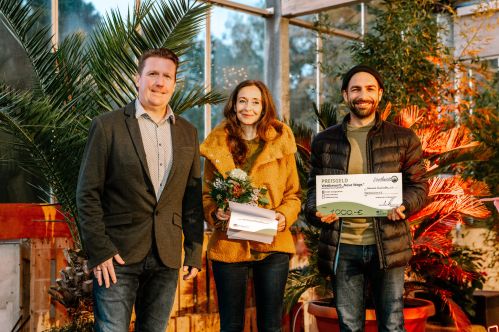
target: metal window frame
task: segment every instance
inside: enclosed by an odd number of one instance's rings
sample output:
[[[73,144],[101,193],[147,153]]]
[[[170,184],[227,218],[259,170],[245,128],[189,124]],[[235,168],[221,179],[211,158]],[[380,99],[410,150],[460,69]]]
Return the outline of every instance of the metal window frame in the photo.
[[[289,19],[289,24],[303,28],[313,30],[317,32],[316,43],[317,56],[315,61],[316,71],[316,101],[319,108],[322,102],[321,95],[322,95],[321,80],[322,74],[320,67],[323,57],[319,51],[322,46],[321,34],[333,35],[352,40],[361,40],[365,32],[365,5],[363,1],[361,4],[361,34],[340,29],[317,27],[311,22],[294,17]],[[220,7],[222,7],[252,15],[260,16],[266,18],[274,16],[274,8],[269,8],[263,9],[238,3],[230,0],[198,0]],[[211,13],[207,17],[205,27],[205,47],[204,70],[204,85],[207,92],[211,91],[212,66],[211,59]],[[59,42],[59,0],[51,0],[51,4],[52,44],[54,49],[57,49]],[[204,136],[206,137],[211,130],[211,105],[207,104],[204,107]],[[136,9],[140,5],[141,0],[134,0]]]

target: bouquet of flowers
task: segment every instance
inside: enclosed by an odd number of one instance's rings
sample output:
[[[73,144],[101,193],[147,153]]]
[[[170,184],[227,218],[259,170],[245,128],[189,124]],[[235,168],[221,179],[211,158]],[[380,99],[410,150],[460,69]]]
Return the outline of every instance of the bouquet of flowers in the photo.
[[[226,173],[228,175],[224,178],[220,173],[216,172],[213,181],[209,183],[210,187],[210,195],[215,201],[218,207],[225,211],[229,205],[229,201],[240,203],[244,203],[256,206],[261,205],[265,205],[269,203],[265,195],[268,189],[264,187],[256,188],[252,186],[250,177],[248,176],[246,172],[238,168],[236,168]]]

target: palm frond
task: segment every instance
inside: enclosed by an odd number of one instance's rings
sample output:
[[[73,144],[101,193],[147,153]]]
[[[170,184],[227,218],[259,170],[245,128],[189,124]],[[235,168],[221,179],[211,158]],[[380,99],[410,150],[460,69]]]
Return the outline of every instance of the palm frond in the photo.
[[[56,77],[55,54],[49,51],[51,47],[50,27],[37,28],[36,22],[40,19],[42,13],[41,9],[33,10],[29,4],[23,1],[0,0],[0,13],[2,16],[5,26],[18,43],[25,51],[31,64],[34,72],[34,87],[33,94],[35,97],[40,94],[43,95],[50,94],[50,91],[54,84],[54,78]]]
[[[215,91],[205,92],[205,88],[201,86],[195,86],[189,90],[185,90],[181,88],[176,90],[169,103],[172,108],[176,114],[181,114],[189,109],[201,106],[205,104],[215,104],[223,102],[226,98],[222,93]]]
[[[288,275],[285,291],[285,309],[288,313],[292,308],[299,300],[300,298],[307,290],[320,288],[319,292],[326,293],[323,291],[328,289],[328,284],[326,280],[316,273],[311,273],[307,270],[313,267],[307,266],[307,267],[300,269],[291,270]]]
[[[310,171],[311,167],[310,162],[310,150],[300,144],[296,144],[297,148],[297,152],[295,155],[296,163],[301,187],[303,191],[302,200],[306,200],[306,192],[305,188],[307,187],[308,175]]]
[[[387,120],[391,112],[392,104],[389,102],[388,102],[385,107],[385,108],[381,114],[380,116],[382,120]]]
[[[394,120],[395,123],[403,127],[408,128],[412,127],[413,125],[421,120],[423,116],[422,112],[419,108],[418,106],[414,105],[403,109],[398,113]]]
[[[436,126],[427,127],[417,130],[417,133],[423,145],[423,150],[427,156],[436,156],[440,157],[444,153],[448,153],[456,150],[473,148],[479,146],[479,142],[473,140],[469,129],[462,127],[455,127],[448,130],[442,131],[440,127]]]
[[[490,212],[482,202],[474,196],[470,194],[469,185],[467,181],[458,176],[453,176],[449,177],[434,177],[429,180],[429,190],[428,195],[432,200],[429,204],[408,219],[411,226],[416,226],[428,219],[432,219],[435,224],[439,224],[443,227],[452,227],[462,220],[461,215],[466,215],[481,219],[489,216]],[[481,193],[488,193],[487,188],[483,184],[476,189]],[[433,228],[429,225],[425,225],[426,231]]]
[[[464,190],[464,194],[473,196],[478,197],[482,197],[491,196],[492,194],[489,187],[486,182],[476,180],[469,178],[466,179],[459,177],[460,183],[460,187]]]
[[[136,71],[136,60],[143,50],[140,47],[135,45],[132,41],[138,33],[140,21],[149,13],[152,5],[151,1],[146,1],[135,11],[129,9],[125,19],[118,10],[113,10],[106,14],[104,18],[94,29],[90,37],[88,53],[89,55],[89,68],[95,81],[98,90],[97,101],[105,110],[110,111],[117,107],[117,105],[126,105],[134,98],[136,91],[134,83],[134,75]]]
[[[191,41],[194,39],[202,27],[208,13],[210,6],[206,3],[189,0],[177,0],[175,1],[158,1],[158,4],[151,8],[151,13],[145,17],[141,24],[142,35],[144,44],[149,48],[158,47],[165,47],[171,49],[180,56],[184,54],[192,47]]]
[[[68,162],[70,158],[75,158],[74,154],[68,156],[68,150],[72,145],[74,141],[72,134],[67,125],[69,118],[61,116],[60,112],[54,112],[48,100],[33,99],[31,93],[11,91],[4,87],[0,93],[0,129],[11,135],[16,142],[10,146],[27,154],[29,158],[18,160],[21,167],[35,174],[42,175],[47,181],[52,191],[47,193],[56,195],[65,208],[65,213],[69,215],[67,220],[70,231],[77,246],[79,245],[79,239],[77,227],[73,218],[76,214],[76,208],[74,199],[77,173],[78,173],[79,162],[72,168],[73,163]],[[58,136],[65,138],[57,142],[53,140]]]
[[[469,331],[471,332],[472,330],[471,322],[470,321],[464,312],[458,304],[450,298],[448,298],[447,301],[447,306],[448,304],[450,314],[454,322],[457,331],[464,331],[468,332]]]
[[[453,245],[451,240],[444,234],[440,232],[429,232],[414,239],[413,246],[413,250],[416,254],[418,252],[425,251],[435,253],[444,257],[449,255]]]
[[[456,211],[464,215],[473,217],[479,219],[483,219],[489,217],[491,213],[484,204],[480,200],[473,196],[465,195],[467,196],[462,196],[457,198],[456,205]]]
[[[192,41],[199,31],[208,12],[209,5],[190,0],[168,1],[145,1],[136,12],[129,13],[125,20],[118,11],[112,11],[95,29],[90,42],[89,51],[91,55],[90,68],[99,91],[98,102],[106,110],[112,110],[118,105],[124,105],[128,103],[135,97],[136,89],[134,82],[134,77],[136,73],[136,62],[141,53],[148,49],[164,47],[169,48],[181,56],[190,50],[193,45]],[[222,100],[221,96],[216,93],[211,93],[202,98],[205,102],[216,103]],[[179,72],[182,72],[182,62],[179,67]],[[191,101],[189,108],[197,102]],[[200,91],[199,87],[195,89],[196,93]]]
[[[323,130],[338,123],[337,116],[337,105],[329,102],[325,102],[321,104],[320,111],[317,107],[317,103],[313,103],[314,112],[319,122],[322,131]]]
[[[54,108],[63,111],[69,111],[63,116],[75,116],[80,117],[94,112],[95,106],[95,88],[93,83],[89,76],[88,65],[88,58],[84,49],[85,36],[81,33],[75,33],[67,36],[62,42],[56,52],[57,79],[52,82],[53,86],[50,91],[49,99]]]
[[[313,130],[305,124],[299,123],[295,122],[297,121],[290,120],[289,123],[290,128],[291,128],[295,138],[296,144],[301,146],[304,150],[310,151],[311,143],[311,138],[313,135]]]
[[[460,195],[464,194],[464,192],[460,185],[459,179],[455,177],[432,177],[429,182],[429,189],[428,196],[447,195]]]

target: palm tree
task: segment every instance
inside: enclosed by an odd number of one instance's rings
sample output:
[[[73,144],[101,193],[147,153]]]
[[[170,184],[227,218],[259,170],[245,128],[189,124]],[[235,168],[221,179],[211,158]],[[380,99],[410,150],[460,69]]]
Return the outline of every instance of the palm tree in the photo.
[[[470,326],[470,322],[465,313],[473,316],[473,290],[483,287],[484,277],[480,270],[478,253],[452,244],[451,231],[457,226],[469,222],[469,218],[482,219],[489,216],[490,212],[477,197],[490,195],[487,186],[482,182],[462,179],[459,175],[451,175],[447,174],[450,165],[470,157],[472,150],[478,147],[478,143],[472,140],[468,129],[461,127],[443,128],[443,122],[427,122],[417,127],[426,117],[428,110],[420,110],[416,105],[397,112],[393,120],[396,124],[409,128],[414,127],[422,143],[429,184],[429,204],[419,212],[408,219],[413,239],[413,256],[409,264],[405,285],[406,295],[412,295],[416,291],[423,291],[436,295],[447,308],[449,314],[456,326],[460,330]],[[303,293],[310,288],[316,288],[319,297],[328,294],[328,283],[318,272],[316,252],[319,239],[319,230],[311,226],[304,225],[297,230],[303,234],[311,256],[309,264],[306,268],[290,272],[286,292],[287,306],[289,310]],[[310,142],[311,136],[299,136],[306,133],[303,129],[295,132],[300,155],[298,159],[306,165],[300,168],[304,171],[310,167],[304,162],[310,158],[310,148],[305,142]],[[321,119],[328,118],[330,122],[319,121],[322,130],[336,123],[336,116],[327,116],[323,114]],[[392,109],[389,103],[382,113],[382,119],[387,119]]]
[[[78,218],[75,200],[76,181],[91,119],[95,116],[127,104],[135,98],[136,94],[133,78],[136,72],[136,61],[142,52],[151,48],[167,47],[177,53],[182,58],[193,46],[193,40],[199,31],[209,10],[209,5],[189,0],[175,0],[143,1],[140,6],[123,15],[117,11],[109,12],[89,36],[79,33],[70,34],[57,48],[51,44],[50,26],[39,27],[36,23],[43,13],[31,7],[29,1],[17,0],[0,0],[0,16],[7,29],[25,51],[33,70],[33,88],[28,91],[19,91],[0,82],[0,129],[13,137],[11,148],[20,151],[28,157],[18,162],[28,172],[42,176],[49,188],[40,188],[59,203],[72,236],[75,249],[82,249],[78,228]],[[220,93],[206,92],[203,86],[198,85],[190,89],[183,88],[181,80],[170,104],[175,113],[179,114],[191,108],[210,103],[218,103],[224,100]],[[70,287],[62,281],[54,290],[59,290],[61,303],[68,305],[78,305],[79,301],[68,300],[65,296]],[[68,262],[75,269],[70,274],[75,275],[84,271],[79,260],[73,259]],[[79,278],[80,285],[71,287],[84,288],[83,283],[88,282],[88,278]],[[181,76],[183,61],[178,68]]]

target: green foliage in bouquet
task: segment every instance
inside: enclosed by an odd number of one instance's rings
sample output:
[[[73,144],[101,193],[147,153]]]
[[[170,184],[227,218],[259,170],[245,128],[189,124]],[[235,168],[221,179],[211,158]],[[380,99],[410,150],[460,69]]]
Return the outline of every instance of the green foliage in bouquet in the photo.
[[[245,171],[236,168],[226,173],[226,177],[217,172],[215,174],[213,181],[209,182],[210,190],[210,195],[214,200],[219,208],[226,210],[230,201],[258,206],[266,206],[269,202],[265,195],[267,192],[267,188],[263,187],[256,188],[252,185],[251,180]]]

